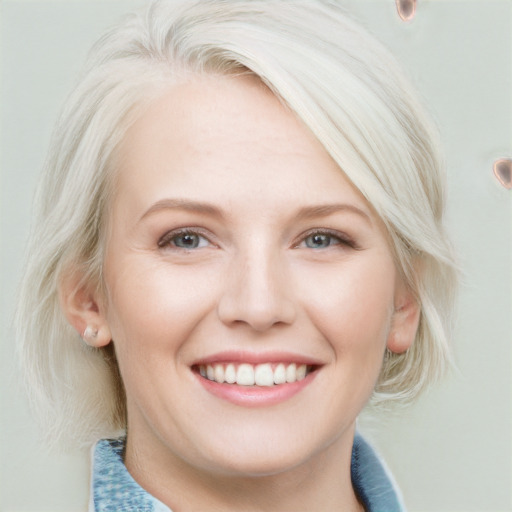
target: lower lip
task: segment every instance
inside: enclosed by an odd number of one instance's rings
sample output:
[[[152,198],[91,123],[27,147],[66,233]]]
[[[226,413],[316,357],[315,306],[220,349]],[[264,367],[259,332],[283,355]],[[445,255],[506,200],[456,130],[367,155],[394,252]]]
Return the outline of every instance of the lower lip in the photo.
[[[219,383],[215,382],[196,374],[201,384],[207,391],[220,398],[237,405],[248,407],[268,406],[280,403],[289,399],[301,391],[311,383],[316,376],[319,370],[315,370],[307,375],[304,379],[294,382],[271,386],[244,386],[235,384]]]

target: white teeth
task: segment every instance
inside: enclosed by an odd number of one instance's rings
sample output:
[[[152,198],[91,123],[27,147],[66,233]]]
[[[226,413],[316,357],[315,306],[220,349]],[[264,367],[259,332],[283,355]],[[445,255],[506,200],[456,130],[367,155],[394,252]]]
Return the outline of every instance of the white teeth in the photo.
[[[289,365],[286,369],[286,382],[288,383],[292,383],[296,381],[296,363],[295,365],[294,363]]]
[[[269,364],[261,364],[256,367],[254,374],[255,384],[259,386],[274,386],[274,377],[271,365]]]
[[[238,385],[251,386],[255,384],[255,374],[253,366],[249,364],[241,364],[238,368],[236,382]]]
[[[236,382],[236,372],[234,364],[228,364],[225,371],[224,378],[226,383],[232,384]]]
[[[282,384],[286,383],[286,369],[285,364],[282,363],[278,364],[274,372],[274,384]]]
[[[307,369],[306,365],[301,365],[297,367],[296,372],[296,380],[298,381],[302,380],[306,377]]]
[[[224,381],[225,376],[224,367],[221,365],[217,364],[214,368],[214,375],[215,381],[219,383],[223,383]]]
[[[225,364],[219,364],[199,365],[199,372],[201,376],[217,383],[237,384],[243,386],[264,386],[268,387],[287,383],[291,383],[302,380],[308,375],[308,368],[306,364],[299,365],[292,363],[287,365],[284,363],[280,363],[274,366],[270,363],[255,365],[244,363],[237,366],[233,363]]]

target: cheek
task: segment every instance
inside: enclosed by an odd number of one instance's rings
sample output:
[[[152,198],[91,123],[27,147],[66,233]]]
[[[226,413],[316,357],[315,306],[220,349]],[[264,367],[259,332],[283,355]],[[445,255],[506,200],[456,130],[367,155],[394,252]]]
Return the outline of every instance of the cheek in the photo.
[[[305,306],[318,329],[329,342],[335,351],[370,358],[374,353],[379,360],[384,350],[390,328],[394,306],[395,270],[393,263],[384,259],[366,260],[362,259],[341,266],[337,269],[315,275],[313,281],[315,286],[302,291],[302,296],[307,297]]]
[[[198,293],[197,279],[202,277],[182,269],[171,271],[169,265],[145,261],[141,258],[127,258],[123,265],[119,264],[117,268],[105,273],[105,279],[109,295],[109,302],[107,318],[111,332],[121,375],[125,387],[130,411],[134,409],[133,403],[144,403],[148,406],[165,409],[165,400],[158,406],[154,406],[159,391],[168,387],[170,377],[181,375],[179,362],[183,349],[196,327],[211,309],[211,294]]]
[[[135,353],[144,351],[147,355],[149,348],[151,353],[161,350],[174,350],[187,339],[188,334],[200,320],[211,310],[213,302],[213,283],[208,283],[207,277],[184,267],[173,268],[164,262],[148,262],[146,258],[133,258],[106,275],[106,279],[109,297],[108,320],[116,347],[119,351],[126,350]],[[197,285],[202,281],[202,286]]]

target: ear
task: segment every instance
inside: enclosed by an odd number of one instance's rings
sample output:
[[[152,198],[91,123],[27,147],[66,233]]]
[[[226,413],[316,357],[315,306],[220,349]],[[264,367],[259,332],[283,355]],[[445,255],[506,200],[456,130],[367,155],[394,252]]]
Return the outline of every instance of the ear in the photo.
[[[104,301],[97,287],[91,283],[85,280],[82,272],[76,269],[64,273],[59,285],[59,297],[61,307],[68,321],[77,331],[87,344],[96,348],[103,347],[109,344],[111,340],[111,333],[105,315]]]
[[[387,343],[387,348],[392,352],[399,354],[404,352],[409,349],[414,341],[419,324],[420,314],[421,309],[419,304],[411,291],[400,278],[397,278],[397,284],[395,290],[395,295],[394,310],[391,327]]]

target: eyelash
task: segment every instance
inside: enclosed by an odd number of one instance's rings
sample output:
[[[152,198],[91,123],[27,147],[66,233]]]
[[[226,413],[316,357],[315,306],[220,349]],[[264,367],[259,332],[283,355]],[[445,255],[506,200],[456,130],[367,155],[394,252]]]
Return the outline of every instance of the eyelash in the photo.
[[[313,229],[302,235],[299,242],[295,247],[298,248],[309,238],[316,235],[325,236],[335,239],[338,242],[334,244],[330,244],[326,247],[315,248],[318,250],[325,249],[334,246],[340,245],[352,248],[357,250],[359,247],[355,240],[344,233],[338,231],[326,229]],[[310,247],[308,248],[316,250]]]
[[[355,240],[345,234],[334,230],[324,229],[312,229],[302,235],[298,243],[294,245],[294,248],[301,248],[302,244],[305,244],[307,239],[316,235],[329,237],[331,241],[333,238],[337,243],[330,243],[325,247],[304,247],[310,249],[317,250],[326,249],[331,247],[340,245],[352,248],[357,250],[359,247]],[[196,228],[184,228],[171,231],[163,235],[158,242],[158,247],[163,249],[167,247],[177,250],[194,250],[202,247],[181,247],[171,242],[181,236],[191,236],[201,238],[211,244],[210,238],[200,229]]]
[[[176,239],[181,236],[196,236],[205,240],[210,244],[212,243],[208,237],[200,229],[194,228],[185,228],[183,229],[179,229],[168,232],[161,237],[158,242],[158,247],[163,249],[170,246],[172,249],[179,250],[193,250],[197,248],[197,247],[188,248],[184,247],[180,247],[171,243]]]

